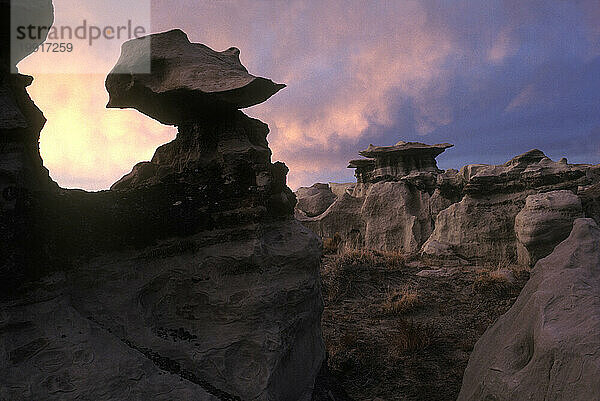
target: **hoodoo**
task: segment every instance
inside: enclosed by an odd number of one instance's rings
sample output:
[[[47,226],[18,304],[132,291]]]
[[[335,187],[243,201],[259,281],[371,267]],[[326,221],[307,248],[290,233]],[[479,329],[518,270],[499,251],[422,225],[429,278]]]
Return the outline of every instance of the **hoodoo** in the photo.
[[[358,153],[368,159],[358,159],[350,161],[349,168],[356,168],[356,172],[357,182],[378,182],[378,181],[399,179],[414,172],[425,172],[438,173],[442,171],[438,169],[435,158],[453,145],[448,143],[432,145],[429,145],[417,142],[410,142],[400,141],[392,146],[375,146],[371,144],[367,149]]]
[[[106,81],[111,107],[133,107],[152,117],[178,127],[177,139],[158,148],[151,161],[141,163],[108,190],[95,193],[73,190],[46,191],[42,184],[22,202],[18,213],[3,210],[3,221],[12,222],[23,214],[32,238],[16,248],[1,270],[12,280],[25,283],[21,301],[0,302],[0,323],[4,332],[0,345],[8,358],[0,358],[0,374],[10,386],[0,386],[1,399],[62,399],[66,392],[71,399],[101,394],[107,399],[284,400],[309,400],[325,357],[320,321],[323,306],[319,281],[320,243],[315,235],[292,218],[296,199],[286,184],[287,167],[281,162],[272,163],[265,124],[242,113],[239,109],[262,102],[284,86],[250,75],[239,61],[237,48],[218,53],[203,45],[190,43],[183,31],[176,30],[126,42],[117,65]],[[31,159],[23,159],[21,171],[31,171],[44,178],[36,142],[29,141]],[[36,267],[33,277],[9,276],[20,267],[19,252],[30,255],[30,265]],[[127,72],[126,67],[138,63],[138,58],[151,60],[151,74]],[[34,135],[39,133],[40,116],[30,101],[18,97],[35,118]],[[10,156],[0,152],[0,167],[12,162]],[[25,245],[37,251],[27,254]]]

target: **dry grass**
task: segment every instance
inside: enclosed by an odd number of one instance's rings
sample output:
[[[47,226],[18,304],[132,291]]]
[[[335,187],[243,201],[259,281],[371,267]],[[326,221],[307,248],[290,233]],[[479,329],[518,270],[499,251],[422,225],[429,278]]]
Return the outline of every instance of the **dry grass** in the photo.
[[[326,254],[333,254],[337,253],[341,242],[341,236],[337,233],[336,232],[332,238],[324,238],[323,241],[323,253]]]
[[[401,269],[404,265],[404,258],[402,254],[398,253],[375,251],[342,247],[337,254],[327,259],[323,266],[322,276],[324,291],[327,300],[331,301],[336,299],[340,296],[345,296],[354,295],[356,291],[356,283],[363,281],[368,280],[370,276],[370,271],[377,269],[392,270]]]
[[[431,326],[427,326],[419,324],[413,321],[404,320],[400,320],[398,325],[399,331],[388,333],[388,339],[390,346],[390,357],[393,361],[399,359],[405,354],[420,351],[433,344],[437,336],[435,329]]]
[[[485,270],[481,269],[478,273],[473,284],[476,291],[481,292],[491,292],[498,295],[510,293],[513,288],[513,280],[511,280],[509,274],[510,270],[506,269]]]
[[[388,290],[384,301],[382,304],[382,310],[386,313],[400,314],[409,313],[416,310],[420,305],[420,300],[418,291],[407,286],[401,289]]]

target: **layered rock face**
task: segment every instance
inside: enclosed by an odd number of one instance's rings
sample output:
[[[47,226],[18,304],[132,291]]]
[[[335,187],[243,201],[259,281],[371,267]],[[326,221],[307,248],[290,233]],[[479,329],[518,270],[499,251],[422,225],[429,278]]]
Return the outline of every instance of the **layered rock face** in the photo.
[[[356,168],[357,183],[353,186],[346,184],[335,187],[338,194],[333,203],[321,215],[315,215],[316,208],[309,210],[302,201],[305,190],[301,189],[297,193],[299,200],[296,210],[296,218],[323,238],[340,238],[345,246],[391,251],[416,252],[431,233],[433,224],[429,203],[446,204],[435,187],[440,172],[434,159],[452,144],[426,145],[421,143],[400,141],[395,146],[383,147],[370,146],[359,154],[371,159],[359,159],[350,161],[349,168]]]
[[[208,54],[210,49],[191,44],[180,30],[150,36],[151,59],[168,58],[165,69],[143,77],[127,72],[122,61],[135,59],[136,44],[125,44],[119,67],[106,79],[112,103],[134,108],[179,127],[176,139],[158,149],[151,161],[140,163],[108,191],[94,193],[72,190],[39,190],[31,197],[23,214],[30,217],[36,244],[47,252],[33,259],[39,270],[33,281],[22,283],[20,294],[0,303],[0,327],[7,335],[2,337],[0,373],[11,384],[0,391],[0,398],[14,399],[17,394],[29,394],[32,399],[72,399],[88,395],[101,399],[310,400],[316,377],[325,358],[320,326],[322,303],[319,278],[320,244],[316,236],[292,218],[296,198],[286,185],[287,168],[281,163],[271,163],[266,124],[242,114],[237,108],[263,101],[269,92],[249,77],[238,95],[233,87],[240,86],[240,68],[231,50],[216,63],[209,62],[200,82],[192,82],[190,76],[176,84],[181,86],[173,92],[163,80],[168,77],[186,76],[186,71],[202,71],[205,59],[185,49],[194,48]],[[198,98],[195,107],[214,101],[208,110],[190,109],[177,113],[179,104]],[[222,82],[230,83],[221,95],[206,95],[207,88],[217,88]],[[228,96],[243,98],[243,102],[222,101]],[[144,94],[164,88],[149,98]],[[27,163],[34,171],[43,167]]]
[[[299,204],[295,214],[301,222],[324,238],[338,237],[345,243],[353,247],[413,253],[419,251],[427,255],[438,257],[460,257],[470,260],[484,260],[501,263],[515,263],[529,264],[550,253],[556,244],[566,237],[575,218],[586,216],[599,218],[597,185],[600,181],[599,166],[568,164],[565,158],[555,163],[538,150],[532,150],[516,157],[501,165],[468,165],[459,170],[440,171],[435,164],[435,156],[447,148],[449,144],[429,145],[401,142],[391,147],[371,147],[360,154],[375,158],[352,160],[349,167],[356,168],[357,182],[351,193],[341,193],[323,214],[311,217]],[[413,163],[408,166],[402,152],[410,152]],[[527,205],[528,196],[539,194],[539,198],[532,197]]]
[[[516,217],[526,205],[527,196],[554,191],[568,191],[575,195],[584,187],[593,183],[595,179],[587,174],[596,166],[568,164],[565,159],[555,162],[548,158],[540,150],[533,150],[514,158],[503,165],[469,165],[462,168],[457,175],[458,181],[451,185],[463,194],[460,201],[439,212],[436,218],[434,231],[422,248],[425,253],[436,255],[436,251],[440,246],[451,249],[454,253],[467,258],[484,259],[508,263],[517,261],[517,250],[520,246],[517,236],[517,231],[521,231],[522,239],[527,242],[524,225],[530,224],[526,219],[529,208],[522,213],[524,217],[515,228]],[[570,231],[570,221],[575,217],[580,217],[577,211],[565,211],[571,216],[558,232]],[[561,211],[547,215],[546,227],[554,225],[554,217],[562,221]],[[577,203],[574,199],[563,192],[563,197]],[[527,257],[522,256],[521,259],[525,264]],[[563,207],[557,204],[558,210]],[[562,235],[556,234],[559,240]]]
[[[576,219],[568,238],[557,246],[551,254],[537,263],[529,280],[511,309],[487,330],[475,346],[464,375],[459,401],[502,400],[550,400],[561,401],[597,399],[600,389],[600,339],[598,335],[600,328],[600,230],[593,219]]]

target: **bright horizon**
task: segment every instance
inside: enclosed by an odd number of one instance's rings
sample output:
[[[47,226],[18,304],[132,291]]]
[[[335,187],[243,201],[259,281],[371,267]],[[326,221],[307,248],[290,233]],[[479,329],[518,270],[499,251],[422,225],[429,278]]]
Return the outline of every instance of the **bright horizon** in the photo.
[[[202,43],[218,51],[234,46],[241,50],[241,60],[251,73],[288,86],[263,104],[243,110],[268,124],[271,131],[268,137],[274,160],[284,161],[289,168],[288,183],[293,189],[319,182],[354,182],[353,171],[345,166],[370,144],[390,145],[402,140],[430,143],[449,142],[456,145],[437,158],[440,168],[458,168],[469,163],[500,163],[536,147],[555,160],[566,157],[572,162],[600,163],[600,23],[600,4],[596,1],[560,2],[476,1],[380,2],[365,6],[362,2],[328,1],[316,3],[305,1],[177,1],[152,3],[152,33],[180,27],[192,41]],[[173,139],[177,128],[165,126],[136,111],[104,109],[108,98],[103,82],[119,55],[111,54],[99,59],[79,59],[71,62],[107,72],[103,74],[35,74],[29,94],[48,120],[40,138],[41,155],[53,178],[63,187],[93,190],[106,189],[130,170],[136,162],[150,159],[156,147]],[[35,71],[40,58],[33,55],[19,63],[20,73]],[[56,9],[57,16],[66,11],[81,16],[91,12],[80,1],[77,9]]]

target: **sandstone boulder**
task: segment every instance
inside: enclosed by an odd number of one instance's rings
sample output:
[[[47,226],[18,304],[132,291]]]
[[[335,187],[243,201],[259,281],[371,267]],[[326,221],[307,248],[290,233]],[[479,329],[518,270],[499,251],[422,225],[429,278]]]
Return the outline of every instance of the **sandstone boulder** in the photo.
[[[467,195],[460,201],[439,212],[435,221],[435,227],[421,249],[423,253],[433,256],[447,257],[451,249],[456,255],[469,259],[483,259],[508,262],[516,260],[516,237],[514,231],[514,218],[523,207],[525,201],[522,195],[508,194],[510,195],[499,195],[488,198],[476,198]]]
[[[190,42],[186,34],[178,29],[131,40],[123,44],[120,58],[106,80],[106,87],[110,96],[107,108],[134,108],[163,123],[178,125],[190,120],[197,121],[200,116],[210,116],[223,110],[229,111],[262,103],[286,85],[277,84],[268,79],[251,75],[241,63],[239,57],[240,51],[233,47],[221,52],[217,52],[202,44]],[[143,70],[145,63],[151,66],[151,73]]]
[[[600,389],[600,311],[600,229],[592,219],[577,219],[568,238],[557,246],[551,255],[537,262],[531,277],[514,304],[482,337],[476,344],[465,372],[458,401],[477,401],[550,400],[554,401],[597,400]]]
[[[319,281],[319,242],[312,232],[291,219],[275,223],[199,233],[184,240],[168,240],[155,247],[96,258],[80,266],[71,279],[73,304],[80,315],[91,317],[98,326],[113,334],[156,364],[168,362],[166,371],[173,374],[194,373],[197,382],[211,384],[203,389],[208,392],[212,388],[244,400],[309,400],[316,376],[324,359],[324,347],[321,337],[320,320],[322,305]]]
[[[313,217],[321,214],[334,202],[337,197],[331,190],[328,184],[317,183],[309,187],[301,187],[295,192],[297,199],[297,203],[296,208],[304,213],[309,217]]]
[[[570,191],[561,190],[527,196],[525,207],[517,215],[515,219],[515,231],[518,241],[518,262],[523,265],[533,265],[540,259],[550,254],[556,245],[567,238],[572,228],[573,221],[577,218],[584,217],[580,199]]]

